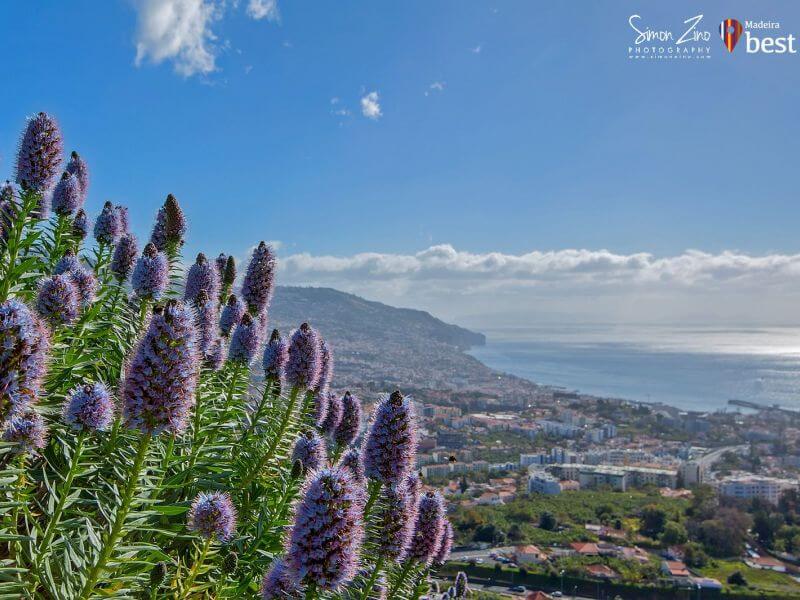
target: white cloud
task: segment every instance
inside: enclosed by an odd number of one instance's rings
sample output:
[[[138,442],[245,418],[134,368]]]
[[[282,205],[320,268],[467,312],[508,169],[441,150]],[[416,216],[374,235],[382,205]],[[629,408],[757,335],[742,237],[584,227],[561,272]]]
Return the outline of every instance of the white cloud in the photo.
[[[266,19],[272,22],[280,22],[280,12],[278,6],[277,0],[249,0],[246,11],[249,16],[256,20]]]
[[[364,96],[360,99],[362,114],[366,117],[373,120],[377,120],[382,116],[381,107],[379,103],[379,95],[377,91],[372,91]]]
[[[214,3],[206,0],[136,0],[135,5],[138,15],[138,22],[136,36],[136,66],[141,65],[143,61],[148,60],[156,65],[166,60],[173,60],[175,72],[187,77],[197,74],[207,74],[216,70],[214,41],[216,38],[211,29],[212,23],[219,18],[219,13]]]
[[[281,282],[298,284],[328,285],[398,305],[426,308],[444,317],[455,318],[478,314],[495,321],[517,317],[551,321],[554,315],[567,314],[571,318],[605,321],[685,319],[708,322],[727,319],[757,321],[796,319],[796,305],[800,297],[800,255],[776,254],[756,256],[730,251],[714,254],[693,250],[669,257],[656,257],[648,253],[619,254],[604,250],[571,249],[520,254],[464,252],[444,243],[413,254],[362,253],[344,257],[295,254],[281,260]]]
[[[482,50],[482,45],[478,44],[480,45],[475,46],[471,51],[475,54],[480,54]]]
[[[428,88],[424,93],[425,96],[429,96],[431,93],[438,92],[440,93],[444,91],[445,87],[445,82],[437,81],[431,83]]]

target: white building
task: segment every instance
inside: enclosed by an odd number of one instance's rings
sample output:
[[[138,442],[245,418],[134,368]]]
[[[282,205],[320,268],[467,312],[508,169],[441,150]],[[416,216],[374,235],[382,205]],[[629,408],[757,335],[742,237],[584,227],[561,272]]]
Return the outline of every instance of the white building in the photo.
[[[549,495],[556,495],[561,493],[562,489],[559,480],[552,475],[544,471],[539,471],[532,468],[529,472],[528,489],[528,493],[537,493]]]
[[[798,487],[798,480],[793,480],[748,475],[744,476],[731,476],[719,482],[719,491],[720,495],[744,499],[760,498],[777,505],[781,495],[785,490]]]

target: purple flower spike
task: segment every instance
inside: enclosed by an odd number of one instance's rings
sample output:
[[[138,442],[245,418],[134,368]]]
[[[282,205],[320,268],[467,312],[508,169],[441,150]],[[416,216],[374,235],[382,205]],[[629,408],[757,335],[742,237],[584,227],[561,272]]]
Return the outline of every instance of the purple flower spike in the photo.
[[[332,436],[339,426],[343,417],[343,407],[342,398],[331,392],[328,392],[327,397],[327,411],[325,416],[320,425],[321,430],[325,433]]]
[[[327,455],[324,441],[319,435],[312,431],[308,431],[299,435],[294,446],[292,457],[292,461],[300,460],[306,472],[316,470],[326,465]]]
[[[49,346],[49,341],[46,329],[25,304],[16,299],[10,299],[0,305],[0,421],[11,414],[19,413],[28,408],[30,401],[35,399],[46,370],[46,357]]]
[[[69,216],[76,212],[83,205],[83,193],[79,182],[76,176],[65,172],[57,184],[53,192],[52,201],[52,209],[57,215],[64,216]]]
[[[77,212],[73,221],[72,231],[73,235],[83,241],[87,236],[89,227],[87,214],[83,209],[79,209]]]
[[[219,370],[224,362],[226,351],[222,338],[217,337],[204,357],[204,362],[207,367],[213,370]]]
[[[36,116],[29,119],[26,128],[19,145],[16,167],[16,181],[24,189],[28,189],[43,193],[52,188],[60,171],[63,151],[63,140],[61,131],[56,121],[44,112],[40,112]]]
[[[200,352],[203,357],[207,356],[211,350],[217,337],[217,330],[218,312],[216,300],[211,298],[205,290],[201,290],[195,298],[196,324],[198,332],[198,347]]]
[[[304,484],[300,501],[296,507],[293,527],[290,534],[286,560],[294,582],[298,584],[315,584],[319,590],[335,590],[354,577],[363,535],[361,520],[361,507],[357,490],[347,470],[325,468],[314,473]]]
[[[71,250],[67,250],[55,267],[54,272],[56,275],[67,274],[76,288],[80,305],[84,307],[88,306],[94,302],[98,283],[94,272],[86,268],[74,254]]]
[[[54,326],[71,323],[78,317],[80,296],[70,273],[66,273],[59,275],[55,275],[40,281],[36,304],[37,311],[47,322]]]
[[[166,256],[157,250],[154,244],[149,243],[145,248],[134,269],[131,280],[132,287],[137,296],[144,299],[159,299],[168,286],[168,262]]]
[[[166,208],[160,207],[157,213],[154,225],[151,235],[150,242],[161,252],[165,251],[167,247],[166,220]]]
[[[409,494],[414,498],[414,502],[415,506],[418,502],[422,488],[422,483],[419,474],[415,472],[411,472],[407,477],[404,484]]]
[[[227,492],[216,491],[209,493],[202,492],[197,495],[191,506],[188,518],[188,528],[206,539],[215,538],[222,543],[226,543],[232,539],[235,533],[237,516],[236,511],[230,496]]]
[[[418,561],[428,566],[439,548],[445,525],[445,509],[442,497],[437,492],[427,492],[419,501],[416,521],[412,538],[407,553],[407,558]]]
[[[316,425],[324,430],[323,425],[328,415],[331,399],[335,395],[330,392],[317,392],[312,399],[314,415],[314,421]]]
[[[283,379],[285,371],[285,367],[288,360],[288,345],[285,339],[281,336],[279,330],[273,330],[269,341],[265,347],[262,364],[264,369],[266,378],[279,381]]]
[[[122,228],[119,219],[119,215],[112,203],[107,201],[95,222],[94,229],[94,236],[98,243],[110,245],[115,243],[122,232]]]
[[[273,289],[276,261],[273,250],[262,241],[254,251],[243,282],[241,294],[250,312],[255,315],[266,311],[269,305]]]
[[[90,180],[88,166],[85,161],[81,158],[77,152],[72,151],[70,160],[67,165],[65,170],[76,177],[79,183],[81,190],[81,205],[84,202],[88,194]]]
[[[333,434],[335,441],[341,446],[347,446],[353,442],[359,433],[361,421],[361,404],[358,398],[347,391],[344,395],[341,401],[342,409],[342,415],[340,421]]]
[[[122,205],[118,205],[114,208],[119,226],[119,235],[118,237],[129,233],[130,225],[130,221],[128,208]]]
[[[261,585],[260,594],[262,600],[301,600],[303,596],[299,588],[293,581],[287,568],[286,562],[281,559],[277,559],[264,577]]]
[[[223,336],[228,337],[233,329],[238,325],[246,311],[245,305],[235,295],[231,294],[222,312],[220,319],[220,329]]]
[[[2,437],[3,441],[16,444],[17,446],[15,452],[19,454],[28,453],[35,453],[46,446],[47,432],[42,418],[36,411],[31,411],[20,415],[12,416],[6,424]]]
[[[114,420],[114,403],[106,386],[100,382],[76,387],[71,393],[64,405],[63,417],[65,422],[73,428],[79,430],[104,431],[108,429]]]
[[[361,458],[361,454],[358,448],[351,447],[345,452],[340,461],[340,466],[349,470],[353,481],[360,486],[362,486],[365,480],[364,467]]]
[[[165,215],[166,217],[165,230],[167,242],[171,244],[182,245],[187,229],[187,225],[185,216],[176,198],[172,194],[168,194],[164,204]]]
[[[449,519],[445,518],[443,531],[438,548],[433,558],[433,564],[437,566],[442,566],[447,560],[451,551],[453,540],[453,530]]]
[[[307,323],[303,323],[299,328],[292,333],[288,349],[289,356],[286,368],[286,378],[288,383],[295,387],[313,389],[319,379],[321,364],[319,336]]]
[[[98,285],[97,278],[92,270],[82,267],[71,272],[71,278],[77,289],[79,298],[80,304],[84,308],[90,305],[94,302]]]
[[[455,597],[458,598],[466,598],[468,589],[468,577],[463,571],[459,571],[456,576],[454,589]]]
[[[258,323],[253,320],[248,313],[245,313],[242,318],[239,324],[234,331],[231,341],[228,356],[229,360],[247,365],[251,363],[257,353],[260,342],[260,329]]]
[[[80,269],[84,268],[77,256],[70,250],[67,250],[62,257],[56,264],[54,270],[54,274],[59,275],[65,273],[71,273]]]
[[[333,356],[325,340],[320,338],[320,376],[315,389],[322,391],[328,391],[331,382],[333,377]]]
[[[195,303],[201,291],[206,293],[208,298],[216,300],[219,295],[219,284],[218,275],[214,266],[207,259],[203,253],[199,253],[194,264],[190,267],[187,277],[184,296],[184,300]]]
[[[414,500],[408,493],[404,486],[388,487],[383,488],[381,495],[380,509],[377,515],[376,543],[380,555],[391,561],[396,561],[400,559],[408,545],[412,535],[415,520],[414,507]]]
[[[122,388],[123,418],[128,427],[147,433],[158,433],[165,431],[177,435],[185,429],[190,409],[194,404],[198,370],[198,359],[196,345],[196,335],[192,312],[180,302],[170,301],[163,307],[155,308],[147,331],[139,343],[127,368]]]
[[[225,269],[227,262],[227,255],[221,252],[215,260],[215,265],[217,272],[219,281],[222,282],[223,280]]]
[[[115,247],[112,259],[110,265],[110,269],[119,283],[125,282],[132,272],[138,256],[138,243],[136,237],[131,233],[125,233],[119,240]]]
[[[416,420],[410,400],[404,397],[398,390],[382,399],[375,409],[373,420],[364,445],[364,461],[367,476],[389,485],[398,484],[405,479],[413,467],[417,447]]]

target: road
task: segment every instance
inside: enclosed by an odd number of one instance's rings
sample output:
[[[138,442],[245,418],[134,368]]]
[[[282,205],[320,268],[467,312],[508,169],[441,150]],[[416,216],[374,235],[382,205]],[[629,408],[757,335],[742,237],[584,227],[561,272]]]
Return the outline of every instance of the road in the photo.
[[[747,445],[739,445],[737,446],[728,446],[716,449],[695,460],[699,464],[706,469],[710,469],[713,464],[717,461],[727,452],[740,452],[749,450]]]
[[[470,580],[468,585],[471,590],[476,591],[485,591],[504,595],[509,597],[518,598],[523,598],[531,591],[536,591],[530,588],[525,592],[518,592],[510,591],[510,586],[501,585],[497,585],[487,582]],[[580,596],[573,596],[566,592],[563,597],[566,600],[594,600],[596,599]],[[452,586],[452,581],[437,579],[441,591],[446,591],[451,584]]]

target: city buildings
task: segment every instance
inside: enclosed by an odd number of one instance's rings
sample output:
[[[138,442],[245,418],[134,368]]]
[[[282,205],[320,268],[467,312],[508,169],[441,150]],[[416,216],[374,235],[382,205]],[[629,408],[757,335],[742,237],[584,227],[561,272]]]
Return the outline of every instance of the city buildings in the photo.
[[[782,493],[786,490],[798,487],[798,481],[794,480],[750,475],[735,475],[719,481],[718,487],[720,495],[744,499],[760,498],[776,505]]]

